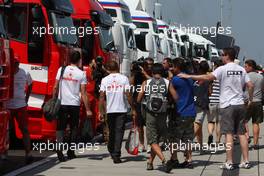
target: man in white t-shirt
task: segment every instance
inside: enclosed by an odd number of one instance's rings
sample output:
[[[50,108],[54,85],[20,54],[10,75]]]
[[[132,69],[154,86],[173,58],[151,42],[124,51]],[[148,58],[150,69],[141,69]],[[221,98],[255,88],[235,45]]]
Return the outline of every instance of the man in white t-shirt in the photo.
[[[11,121],[12,127],[14,127],[14,122],[13,117],[17,122],[20,130],[23,135],[23,141],[25,149],[26,155],[26,162],[27,164],[32,162],[33,161],[33,157],[31,155],[31,146],[29,133],[28,128],[27,106],[28,101],[32,88],[32,80],[30,74],[25,70],[21,68],[19,68],[19,58],[15,57],[14,70],[14,83],[13,87],[14,89],[13,98],[8,101],[7,103],[7,107],[10,111],[12,120]]]
[[[68,142],[69,145],[76,142],[78,127],[79,123],[80,105],[82,97],[86,110],[86,115],[91,117],[92,113],[90,109],[89,101],[87,96],[86,87],[87,82],[85,73],[78,68],[81,66],[81,58],[79,52],[76,51],[72,53],[70,60],[71,64],[68,66],[59,68],[57,73],[56,80],[53,93],[53,97],[57,96],[61,101],[61,105],[59,113],[59,117],[57,121],[57,131],[56,135],[58,144],[62,144],[64,136],[64,132],[67,126],[67,122],[69,122],[71,135],[70,136]],[[62,152],[62,147],[57,150],[58,159],[62,162],[66,160]],[[72,147],[68,146],[70,148],[67,152],[68,159],[76,158],[74,151],[70,149]],[[61,73],[63,74],[61,77]],[[64,69],[64,71],[61,70]],[[80,96],[81,92],[81,97]]]
[[[226,143],[227,147],[226,149],[227,157],[226,162],[221,168],[232,170],[233,168],[233,135],[238,135],[240,140],[241,150],[242,148],[243,162],[238,166],[245,168],[250,168],[250,164],[248,158],[248,146],[247,139],[245,133],[245,119],[246,109],[244,100],[243,95],[243,89],[246,85],[249,95],[249,101],[248,105],[252,104],[253,96],[253,89],[254,87],[247,74],[245,69],[234,62],[236,56],[236,52],[234,48],[226,48],[222,51],[224,52],[222,60],[226,65],[218,67],[215,71],[210,74],[206,75],[194,75],[180,74],[179,76],[183,78],[190,78],[196,80],[214,80],[216,79],[220,81],[220,111],[222,118],[220,123],[221,133],[226,135]]]
[[[109,129],[109,135],[108,150],[115,164],[121,163],[121,151],[123,136],[124,134],[126,117],[128,112],[127,101],[130,105],[132,109],[132,115],[134,119],[136,115],[136,112],[132,102],[132,97],[130,93],[130,86],[129,81],[127,77],[119,73],[119,67],[117,62],[113,61],[109,61],[107,64],[107,70],[110,71],[110,74],[104,78],[101,83],[100,90],[99,108],[100,114],[100,118],[103,119],[106,112],[107,116],[107,121]]]

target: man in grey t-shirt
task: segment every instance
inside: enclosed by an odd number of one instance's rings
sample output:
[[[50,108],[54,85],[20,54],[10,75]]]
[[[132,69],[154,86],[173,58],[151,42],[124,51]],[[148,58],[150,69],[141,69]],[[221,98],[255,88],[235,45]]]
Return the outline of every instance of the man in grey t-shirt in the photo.
[[[247,108],[247,115],[246,119],[247,123],[252,117],[253,128],[253,132],[254,142],[253,148],[256,149],[258,148],[258,141],[260,130],[259,124],[263,122],[263,118],[262,95],[264,88],[264,79],[262,75],[256,72],[257,63],[253,60],[246,60],[245,63],[244,67],[248,74],[251,81],[254,85],[254,89],[253,98],[252,104]],[[246,125],[247,129],[247,137],[249,137],[249,134],[248,125]],[[249,98],[248,94],[244,94],[246,95],[246,101],[249,99],[248,96]]]

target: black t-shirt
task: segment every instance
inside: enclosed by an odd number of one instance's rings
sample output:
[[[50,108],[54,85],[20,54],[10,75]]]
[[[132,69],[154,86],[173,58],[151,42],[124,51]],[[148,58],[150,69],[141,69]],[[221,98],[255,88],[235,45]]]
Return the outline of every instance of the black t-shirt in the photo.
[[[208,105],[209,107],[209,86],[210,82],[208,81],[206,81],[200,84],[197,82],[195,82],[194,87],[194,97],[195,105],[201,108],[201,109],[205,109],[207,110],[209,109]]]

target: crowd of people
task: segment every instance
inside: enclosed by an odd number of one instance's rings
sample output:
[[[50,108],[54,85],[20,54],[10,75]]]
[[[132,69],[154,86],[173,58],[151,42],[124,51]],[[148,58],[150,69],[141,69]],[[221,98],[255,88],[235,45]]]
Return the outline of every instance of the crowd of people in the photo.
[[[200,146],[199,151],[202,155],[205,152],[202,147],[205,143],[203,137],[203,124],[206,117],[209,137],[206,145],[210,145],[215,142],[215,147],[221,143],[221,136],[225,135],[226,155],[226,160],[221,168],[230,170],[234,169],[233,156],[234,141],[239,139],[243,158],[239,167],[248,169],[251,167],[248,156],[250,139],[249,135],[248,122],[252,118],[253,128],[253,148],[258,149],[258,141],[260,130],[260,125],[263,121],[263,101],[264,77],[258,72],[256,61],[249,59],[245,61],[244,68],[234,62],[237,55],[234,48],[225,48],[221,57],[214,61],[210,66],[206,60],[200,59],[191,63],[182,58],[165,58],[162,63],[155,63],[151,57],[132,63],[130,78],[119,73],[119,64],[114,61],[108,61],[102,68],[105,74],[96,81],[100,83],[96,89],[99,101],[99,120],[105,123],[109,132],[107,138],[107,146],[114,163],[121,163],[121,151],[127,117],[129,113],[139,133],[139,152],[150,152],[146,170],[154,170],[153,162],[156,156],[161,160],[163,170],[168,173],[175,168],[193,168],[192,159],[192,145],[195,139]],[[70,135],[68,143],[77,142],[81,101],[83,102],[86,116],[91,117],[94,113],[89,102],[89,94],[87,95],[87,82],[94,77],[88,78],[86,73],[81,70],[81,58],[79,52],[73,52],[68,66],[59,68],[53,93],[53,97],[59,97],[61,104],[57,126],[56,138],[58,143],[62,143],[65,136],[64,132],[69,121],[70,127]],[[23,115],[30,92],[16,92],[13,99],[8,103],[8,107],[16,118],[22,131],[28,163],[32,159],[30,152],[26,115]],[[29,76],[18,68],[19,60],[15,65],[18,69],[15,73],[15,85],[19,87],[32,84]],[[179,162],[177,154],[181,149],[174,150],[174,144],[185,144],[184,154],[185,161]],[[57,150],[58,159],[62,162],[67,160],[61,150]],[[164,146],[170,151],[171,157],[167,160],[163,154]],[[76,158],[75,151],[69,150],[67,154],[69,159]],[[214,141],[214,130],[217,134]],[[13,103],[19,101],[20,103]]]

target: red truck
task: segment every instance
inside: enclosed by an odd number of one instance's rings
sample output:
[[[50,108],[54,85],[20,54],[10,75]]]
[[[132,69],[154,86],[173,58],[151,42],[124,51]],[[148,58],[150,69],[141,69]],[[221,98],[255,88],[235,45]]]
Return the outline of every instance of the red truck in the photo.
[[[20,57],[20,67],[26,70],[30,73],[33,80],[33,85],[32,92],[30,96],[28,104],[29,130],[31,139],[39,139],[44,140],[51,139],[55,139],[56,129],[56,122],[47,122],[43,116],[42,107],[44,103],[51,97],[57,71],[61,65],[66,65],[69,60],[70,52],[74,50],[80,50],[77,45],[78,37],[71,31],[74,27],[73,21],[71,15],[73,12],[73,8],[69,0],[6,0],[1,2],[0,3],[1,8],[0,11],[3,17],[3,21],[10,43],[10,47],[14,53],[14,55]],[[21,139],[22,135],[16,123],[15,124],[15,133],[17,138]]]
[[[8,148],[7,132],[8,128],[9,114],[8,110],[5,107],[5,103],[11,96],[13,78],[12,77],[12,71],[11,67],[12,63],[12,53],[9,46],[9,41],[7,40],[7,36],[6,32],[4,28],[3,17],[1,13],[0,16],[0,154],[4,153]]]

